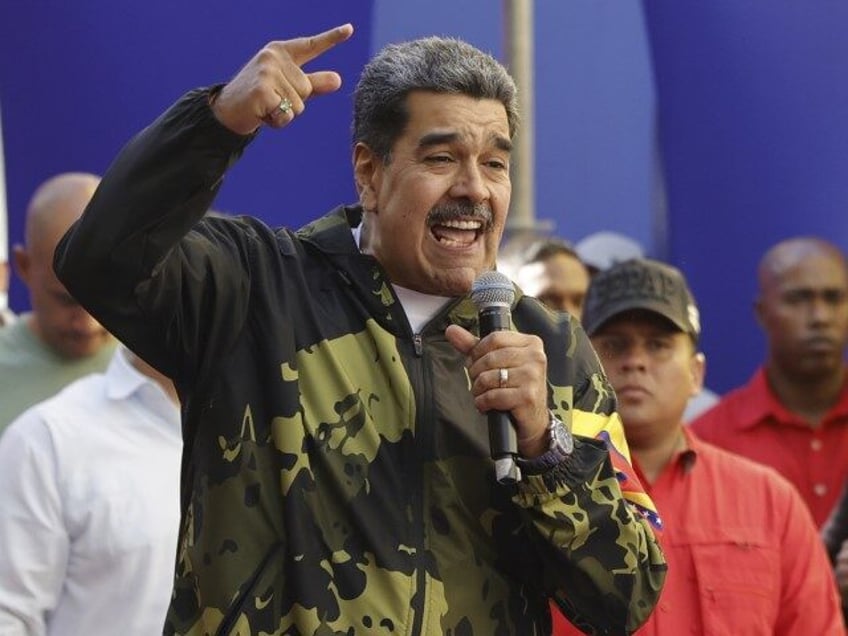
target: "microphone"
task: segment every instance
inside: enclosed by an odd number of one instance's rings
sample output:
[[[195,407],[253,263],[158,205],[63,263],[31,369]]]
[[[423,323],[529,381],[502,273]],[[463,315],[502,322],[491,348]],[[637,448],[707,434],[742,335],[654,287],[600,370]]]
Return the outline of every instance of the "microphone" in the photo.
[[[513,284],[507,276],[496,271],[486,271],[472,283],[471,298],[478,311],[479,319],[479,334],[482,338],[496,331],[509,330],[511,322],[510,308],[515,296]],[[490,455],[495,461],[495,472],[498,483],[507,485],[517,483],[521,478],[521,472],[515,461],[517,454],[517,433],[508,412],[491,410],[487,413],[489,432]]]

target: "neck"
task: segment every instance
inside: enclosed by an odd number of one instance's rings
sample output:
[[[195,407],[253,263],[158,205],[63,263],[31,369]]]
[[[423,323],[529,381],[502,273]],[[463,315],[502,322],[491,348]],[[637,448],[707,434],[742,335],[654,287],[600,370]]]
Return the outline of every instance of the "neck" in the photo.
[[[648,483],[652,485],[677,454],[687,448],[682,428],[678,426],[671,435],[657,439],[647,440],[642,443],[636,442],[630,444],[630,449]]]
[[[816,428],[820,425],[825,415],[839,400],[845,379],[845,370],[843,365],[837,371],[812,378],[807,378],[788,375],[775,365],[771,364],[766,367],[766,376],[770,387],[780,403],[788,410],[806,421],[811,427]]]

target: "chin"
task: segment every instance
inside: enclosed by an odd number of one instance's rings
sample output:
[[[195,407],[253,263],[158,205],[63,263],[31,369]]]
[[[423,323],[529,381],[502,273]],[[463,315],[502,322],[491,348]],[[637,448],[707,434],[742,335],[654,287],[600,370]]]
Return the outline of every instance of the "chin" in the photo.
[[[443,296],[463,296],[470,293],[473,282],[478,277],[478,272],[469,268],[468,270],[458,271],[453,271],[437,276],[434,283],[439,289],[431,293]]]
[[[105,343],[105,340],[98,339],[94,341],[84,343],[77,343],[71,344],[64,348],[62,352],[64,356],[69,359],[80,359],[89,357],[97,353]]]

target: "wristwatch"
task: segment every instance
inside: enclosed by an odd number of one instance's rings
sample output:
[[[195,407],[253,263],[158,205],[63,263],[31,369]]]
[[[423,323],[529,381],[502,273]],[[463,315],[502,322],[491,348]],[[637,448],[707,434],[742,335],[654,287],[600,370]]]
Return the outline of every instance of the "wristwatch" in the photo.
[[[574,448],[573,436],[567,426],[551,412],[547,430],[549,437],[549,449],[540,456],[533,458],[515,458],[521,470],[529,474],[541,474],[559,464],[570,456]]]

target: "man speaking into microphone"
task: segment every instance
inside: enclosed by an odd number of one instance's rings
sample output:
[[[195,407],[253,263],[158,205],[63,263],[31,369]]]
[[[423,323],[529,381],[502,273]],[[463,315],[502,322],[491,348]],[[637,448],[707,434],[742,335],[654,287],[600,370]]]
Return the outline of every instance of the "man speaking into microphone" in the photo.
[[[515,86],[505,69],[490,56],[458,40],[431,37],[386,47],[365,67],[354,92],[353,171],[359,198],[296,231],[269,227],[255,218],[204,217],[226,172],[257,134],[270,135],[307,115],[310,99],[337,91],[340,75],[320,68],[320,54],[353,35],[348,24],[313,36],[268,43],[225,85],[191,91],[123,148],[80,222],[68,232],[56,253],[57,273],[70,292],[129,347],[176,381],[183,408],[182,526],[166,634],[549,634],[549,597],[586,633],[628,634],[648,617],[664,580],[665,562],[652,531],[656,511],[630,475],[614,398],[584,332],[568,315],[554,315],[519,292],[510,303],[512,327],[479,337],[478,311],[469,295],[474,281],[493,268],[510,200],[510,150],[518,122]],[[487,412],[505,412],[515,429],[515,478],[499,484],[489,443]]]

